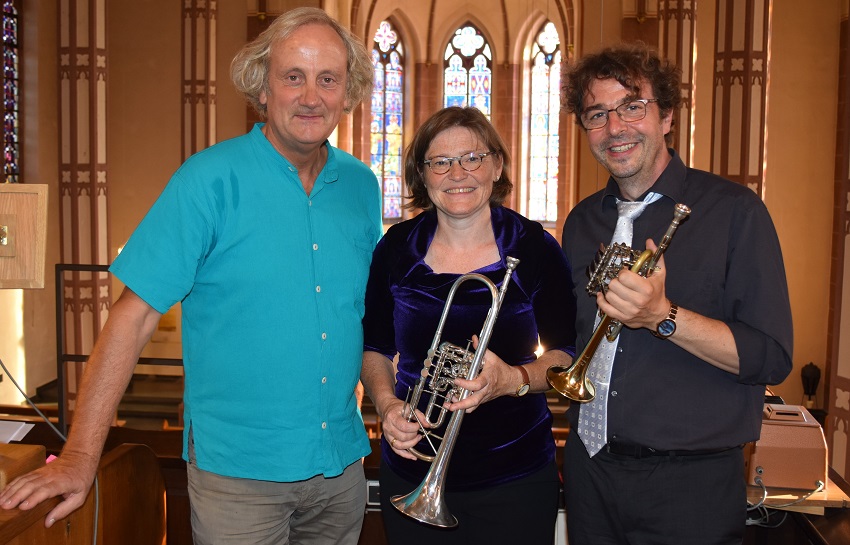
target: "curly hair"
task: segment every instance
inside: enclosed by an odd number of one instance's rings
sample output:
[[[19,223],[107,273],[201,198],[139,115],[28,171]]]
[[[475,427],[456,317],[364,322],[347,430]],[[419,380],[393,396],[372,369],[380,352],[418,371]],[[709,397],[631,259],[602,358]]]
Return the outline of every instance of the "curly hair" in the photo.
[[[584,56],[568,70],[564,87],[564,105],[568,112],[576,114],[576,123],[580,124],[580,115],[584,108],[584,99],[595,80],[612,78],[634,94],[634,98],[638,98],[641,85],[647,82],[651,87],[662,117],[679,108],[681,104],[681,70],[668,60],[660,58],[657,52],[640,42],[631,44],[622,44],[606,48],[598,52]],[[671,126],[671,131],[664,137],[669,146],[672,142],[673,131]]]
[[[501,137],[481,111],[473,107],[448,107],[438,111],[430,117],[419,127],[411,143],[404,152],[404,180],[410,194],[410,201],[403,206],[407,209],[417,209],[430,210],[434,205],[428,194],[425,178],[427,168],[423,163],[426,159],[426,154],[433,140],[443,131],[456,127],[466,128],[476,135],[485,148],[493,152],[501,159],[503,167],[500,176],[494,183],[490,199],[490,207],[501,205],[512,190],[513,185],[509,177],[510,155]]]
[[[346,85],[346,114],[371,94],[373,81],[373,69],[371,58],[362,41],[325,12],[317,8],[296,8],[285,13],[275,19],[268,28],[253,41],[243,47],[234,58],[231,64],[231,78],[236,88],[262,117],[266,118],[266,106],[260,103],[259,97],[262,91],[268,92],[268,78],[271,50],[276,43],[289,37],[302,26],[313,24],[327,25],[335,30],[345,44],[348,59]]]

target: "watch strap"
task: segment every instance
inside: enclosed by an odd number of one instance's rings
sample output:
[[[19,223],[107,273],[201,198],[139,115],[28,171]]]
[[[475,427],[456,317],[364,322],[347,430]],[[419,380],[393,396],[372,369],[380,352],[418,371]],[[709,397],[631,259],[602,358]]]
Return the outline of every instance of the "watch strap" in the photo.
[[[515,395],[517,396],[521,395],[521,390],[522,392],[524,386],[530,385],[530,378],[528,373],[524,366],[520,365],[516,366],[519,370],[522,376],[522,381],[517,388]]]
[[[676,319],[678,311],[678,304],[671,302],[667,317],[662,320],[657,324],[656,329],[651,331],[654,336],[661,338],[667,338],[675,332],[676,328]],[[666,322],[671,322],[672,329],[669,333],[663,334],[661,331],[662,325]]]

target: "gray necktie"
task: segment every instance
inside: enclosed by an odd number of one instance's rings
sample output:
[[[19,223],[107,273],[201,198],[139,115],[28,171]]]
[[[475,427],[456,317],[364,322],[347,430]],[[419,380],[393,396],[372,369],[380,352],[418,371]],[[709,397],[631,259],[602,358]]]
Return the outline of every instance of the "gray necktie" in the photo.
[[[581,406],[578,424],[578,432],[591,458],[607,443],[607,404],[611,374],[619,337],[612,342],[603,337],[591,361],[589,369],[589,377],[596,387],[596,394],[593,400]],[[657,201],[661,194],[649,193],[644,201],[617,201],[618,219],[611,244],[620,243],[631,245],[633,236],[633,222],[651,202]],[[602,319],[597,313],[595,327]]]

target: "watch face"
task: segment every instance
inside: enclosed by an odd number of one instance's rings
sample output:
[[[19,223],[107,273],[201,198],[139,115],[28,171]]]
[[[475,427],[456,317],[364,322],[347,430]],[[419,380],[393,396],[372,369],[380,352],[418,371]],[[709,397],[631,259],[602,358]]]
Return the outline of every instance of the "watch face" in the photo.
[[[517,392],[517,396],[523,396],[528,392],[530,388],[530,384],[523,384],[518,388]]]
[[[674,333],[676,328],[676,324],[673,320],[669,319],[665,319],[658,324],[657,328],[657,332],[659,336],[664,337],[668,337]]]

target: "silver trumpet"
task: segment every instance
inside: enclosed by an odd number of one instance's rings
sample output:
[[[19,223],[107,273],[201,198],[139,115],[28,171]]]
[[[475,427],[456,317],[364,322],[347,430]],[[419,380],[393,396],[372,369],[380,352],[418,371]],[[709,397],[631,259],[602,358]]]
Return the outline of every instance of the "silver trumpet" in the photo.
[[[391,497],[391,504],[402,513],[419,521],[433,526],[449,528],[457,526],[457,519],[449,512],[444,500],[444,485],[448,463],[455,445],[465,410],[454,411],[441,438],[422,425],[415,413],[423,392],[431,395],[424,415],[433,429],[442,425],[447,410],[444,406],[445,401],[454,398],[459,401],[465,399],[471,392],[454,384],[454,378],[474,379],[479,373],[491,334],[513,272],[519,263],[518,258],[506,257],[507,270],[501,288],[497,290],[493,282],[481,274],[471,273],[460,276],[452,285],[421,374],[412,393],[405,402],[404,413],[409,421],[418,420],[421,432],[435,452],[433,456],[423,454],[412,448],[408,450],[421,460],[432,462],[428,472],[418,487],[408,495]],[[459,286],[467,280],[476,280],[485,284],[490,290],[492,303],[479,336],[479,346],[473,353],[468,346],[465,350],[448,342],[440,343],[442,332],[455,294]],[[441,440],[437,449],[431,439]]]

